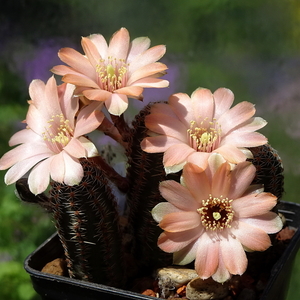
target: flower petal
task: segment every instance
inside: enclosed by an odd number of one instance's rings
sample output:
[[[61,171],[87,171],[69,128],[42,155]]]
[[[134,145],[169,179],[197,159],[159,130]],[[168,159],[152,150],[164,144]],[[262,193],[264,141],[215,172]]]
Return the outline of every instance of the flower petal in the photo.
[[[168,253],[173,253],[178,251],[182,249],[188,245],[194,242],[203,232],[203,228],[196,228],[186,231],[173,233],[169,232],[164,232],[159,236],[158,241],[158,246],[164,251]]]
[[[47,188],[49,184],[50,180],[50,165],[53,158],[53,156],[42,161],[33,168],[30,173],[28,178],[28,182],[29,188],[32,193],[36,195],[41,193],[45,191]]]
[[[196,201],[189,190],[177,182],[172,180],[168,180],[160,183],[159,188],[161,195],[170,203],[179,209],[185,211],[189,211],[193,210],[196,211],[199,207],[198,203]]]
[[[222,131],[222,135],[226,135],[230,131],[238,127],[249,119],[255,114],[255,108],[253,104],[249,102],[244,101],[244,102],[239,103],[229,110],[223,113],[218,120],[218,122],[221,126]]]
[[[78,184],[79,184],[82,179],[84,174],[83,169],[81,165],[77,159],[73,158],[66,153],[67,152],[62,152],[65,166],[65,170],[64,183],[71,186]]]
[[[262,192],[264,193],[254,194],[249,194],[237,199],[236,199],[232,202],[232,206],[233,210],[237,213],[239,218],[248,218],[264,214],[269,211],[276,205],[277,201],[277,197],[269,193],[268,193]]]
[[[218,266],[219,260],[219,255],[220,249],[219,242],[211,239],[210,235],[206,232],[205,232],[199,237],[198,242],[198,244],[195,262],[195,269],[200,278],[204,279],[208,278],[213,275],[216,271]]]
[[[166,202],[160,202],[162,203],[158,203],[152,210],[151,213],[155,221],[159,223],[163,218],[165,215],[171,213],[176,212],[180,212],[181,210],[170,203]]]
[[[79,72],[85,75],[90,76],[90,74],[95,73],[95,69],[93,67],[90,63],[87,57],[84,56],[77,51],[71,48],[63,48],[59,51],[58,55],[61,60]],[[96,78],[97,77],[92,78],[95,80]]]
[[[276,233],[282,229],[282,222],[280,218],[276,213],[272,212],[269,212],[262,215],[257,216],[249,218],[240,218],[240,221],[261,229],[270,234]]]
[[[92,88],[99,89],[99,87],[96,81],[92,80],[91,78],[84,75],[76,74],[67,74],[63,76],[62,81],[73,84],[77,86],[82,86]]]
[[[205,172],[200,168],[194,164],[190,163],[187,163],[184,167],[182,176],[184,184],[199,204],[199,208],[202,201],[207,199],[211,193],[211,183],[208,179]]]
[[[164,230],[170,232],[179,232],[189,230],[198,227],[201,223],[200,217],[196,210],[194,211],[183,211],[170,213],[164,216],[162,220],[159,224],[160,227]]]
[[[108,53],[108,57],[111,57],[116,58],[122,60],[126,60],[127,58],[128,52],[129,50],[130,38],[128,30],[125,28],[121,28],[120,30],[115,33],[114,34],[111,39],[109,44]]]
[[[185,144],[180,144],[178,145],[174,144],[176,145],[172,145],[165,151],[163,159],[163,163],[165,167],[172,167],[172,166],[180,164],[187,160],[187,157],[194,152],[196,152],[194,149]]]
[[[110,114],[114,115],[119,116],[125,112],[128,106],[128,99],[126,95],[115,93],[113,93],[105,102],[106,107],[108,110]]]
[[[229,273],[236,275],[242,275],[246,270],[248,262],[247,259],[245,252],[239,240],[235,238],[234,238],[229,234],[225,235],[225,233],[223,234],[226,236],[221,237],[220,242],[220,251],[225,265]]]
[[[209,124],[213,119],[215,108],[213,97],[213,96],[210,90],[202,88],[198,88],[200,89],[195,90],[191,96],[191,99],[194,110],[194,114],[196,123],[199,125],[203,122],[203,127],[208,128]]]
[[[182,141],[179,140],[175,138],[162,135],[160,136],[156,136],[144,138],[145,139],[141,142],[141,146],[142,150],[149,153],[153,153],[164,152],[170,147],[173,145],[182,144]]]
[[[271,246],[271,241],[267,233],[263,230],[259,228],[250,225],[241,221],[238,221],[236,227],[234,223],[232,224],[231,231],[232,233],[241,243],[244,246],[248,249],[255,251],[264,251]]]
[[[214,117],[217,119],[223,114],[230,109],[234,101],[234,95],[232,91],[226,88],[220,88],[216,90],[213,95],[215,103],[215,112]]]
[[[231,174],[231,187],[228,196],[231,199],[236,199],[242,196],[248,188],[252,182],[254,178],[256,173],[256,169],[254,165],[251,163],[247,161],[238,164],[234,169]]]

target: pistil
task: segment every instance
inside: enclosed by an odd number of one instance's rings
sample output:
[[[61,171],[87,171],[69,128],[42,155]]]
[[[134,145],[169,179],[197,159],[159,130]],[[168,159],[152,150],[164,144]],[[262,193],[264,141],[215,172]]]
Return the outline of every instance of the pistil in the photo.
[[[101,88],[101,89],[106,90],[112,92],[126,85],[127,77],[128,65],[125,61],[124,59],[117,59],[109,56],[107,62],[103,59],[100,60],[96,67],[96,71],[99,77],[99,84]]]
[[[220,142],[221,130],[220,126],[215,119],[208,123],[206,118],[198,125],[195,120],[190,122],[190,127],[187,131],[190,142],[191,147],[193,147],[196,151],[203,152],[211,152],[218,147],[218,145]]]
[[[227,198],[223,198],[223,196],[218,197],[213,197],[210,194],[208,200],[202,200],[202,207],[197,210],[200,216],[202,224],[207,229],[214,231],[218,230],[222,230],[226,228],[230,228],[232,220],[233,220],[234,212],[231,205],[232,200],[230,200]]]
[[[48,122],[48,126],[43,134],[43,138],[46,143],[47,143],[49,148],[53,151],[57,153],[61,151],[69,142],[73,136],[73,130],[70,125],[68,119],[65,119],[64,115],[61,112],[61,114],[53,116],[51,118]]]

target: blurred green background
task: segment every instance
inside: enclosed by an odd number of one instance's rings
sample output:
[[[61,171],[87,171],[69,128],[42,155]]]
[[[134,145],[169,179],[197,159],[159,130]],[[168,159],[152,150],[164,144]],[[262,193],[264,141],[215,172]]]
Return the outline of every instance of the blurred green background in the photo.
[[[222,86],[229,88],[233,91],[237,102],[246,100],[256,104],[257,114],[270,122],[262,132],[267,135],[272,146],[278,150],[283,161],[285,169],[285,200],[300,203],[300,160],[299,151],[300,129],[300,2],[295,0],[148,0],[133,1],[117,0],[106,1],[98,0],[1,0],[0,8],[0,157],[9,149],[7,142],[10,136],[22,127],[20,121],[25,118],[28,97],[28,85],[32,79],[38,78],[46,81],[51,75],[49,68],[58,63],[57,52],[62,47],[74,47],[80,50],[80,37],[95,33],[102,33],[107,39],[121,27],[126,27],[133,38],[140,36],[149,36],[153,44],[167,44],[167,53],[163,60],[170,66],[168,75],[171,85],[168,89],[145,92],[145,100],[167,100],[168,96],[175,92],[185,92],[189,94],[200,86],[214,90]],[[21,203],[15,196],[13,186],[6,187],[3,182],[4,170],[0,174],[0,299],[13,300],[31,300],[39,298],[32,289],[29,277],[23,269],[23,260],[55,230],[50,218],[34,206]],[[300,275],[300,252],[297,256],[287,300],[300,299],[300,286],[298,282]]]

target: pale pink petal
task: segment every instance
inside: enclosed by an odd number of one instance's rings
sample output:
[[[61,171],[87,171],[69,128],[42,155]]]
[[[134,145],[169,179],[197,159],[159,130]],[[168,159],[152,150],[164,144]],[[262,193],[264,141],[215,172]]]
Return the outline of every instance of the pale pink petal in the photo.
[[[93,34],[88,37],[93,43],[96,47],[100,55],[103,59],[107,57],[108,46],[106,41],[104,37],[100,34]]]
[[[197,251],[198,245],[198,241],[200,240],[196,240],[195,242],[188,245],[182,249],[178,251],[173,254],[173,263],[179,265],[186,265],[190,263],[195,259]]]
[[[169,232],[164,232],[159,236],[158,241],[158,246],[164,251],[168,253],[171,253],[176,252],[182,249],[191,243],[193,243],[199,236],[203,234],[203,227],[199,227],[186,231],[173,233]]]
[[[203,279],[209,278],[211,276],[216,272],[218,266],[219,260],[219,253],[220,249],[219,242],[215,240],[212,240],[211,236],[206,232],[205,232],[199,237],[195,263],[195,269],[198,275]]]
[[[161,135],[162,136],[157,136],[149,137],[145,138],[141,143],[141,147],[143,151],[150,153],[153,153],[164,152],[170,147],[173,145],[179,145],[183,142],[175,138]]]
[[[33,142],[40,141],[41,141],[41,137],[33,131],[30,129],[24,129],[17,132],[10,138],[9,142],[9,146],[15,146],[19,144],[25,143],[29,141]]]
[[[237,147],[254,147],[266,144],[268,141],[266,137],[260,133],[256,132],[236,132],[234,131],[223,137],[222,140],[221,145],[230,144],[228,145],[233,145]]]
[[[42,114],[48,117],[61,113],[61,109],[59,104],[59,100],[57,90],[57,85],[54,76],[51,76],[48,80],[45,86],[45,96],[46,96],[48,100],[42,103],[41,102],[39,107],[38,105],[37,107]],[[32,99],[36,104],[36,99]]]
[[[162,196],[170,203],[179,209],[185,211],[196,211],[199,207],[198,203],[196,201],[193,197],[190,191],[177,182],[172,180],[168,180],[160,183],[159,189]]]
[[[246,270],[248,262],[245,252],[239,240],[235,238],[232,237],[231,234],[227,234],[226,235],[227,231],[225,231],[223,236],[220,239],[220,249],[224,263],[227,269],[231,274],[238,275],[242,275]]]
[[[82,136],[77,139],[79,140],[81,144],[84,148],[86,152],[86,157],[91,157],[98,156],[99,154],[97,149],[93,143],[88,139]]]
[[[157,102],[152,105],[151,104],[151,109],[150,111],[151,115],[156,114],[163,114],[167,116],[167,117],[171,117],[176,119],[177,117],[176,113],[174,112],[173,107],[165,103],[164,103]],[[146,119],[147,121],[147,117],[146,115]]]
[[[140,68],[147,65],[152,63],[158,60],[164,55],[166,51],[166,47],[163,45],[159,45],[152,47],[141,54],[132,59],[132,60],[129,66],[129,72],[131,73]]]
[[[115,90],[115,93],[120,94],[124,94],[130,97],[140,98],[143,91],[143,88],[139,86],[128,86]]]
[[[37,108],[39,108],[43,109],[43,103],[46,103],[47,101],[46,95],[45,92],[45,83],[42,81],[38,79],[36,79],[32,81],[29,86],[29,94],[34,104]]]
[[[187,128],[180,122],[175,118],[173,118],[169,116],[166,118],[165,114],[161,113],[162,114],[156,113],[154,114],[149,114],[145,119],[145,123],[147,128],[156,133],[163,134],[169,136],[174,137],[183,141],[186,143],[188,142],[187,135]]]
[[[114,115],[119,116],[124,113],[128,106],[128,99],[126,95],[121,94],[113,93],[105,102],[106,107],[108,110],[110,114]]]
[[[68,66],[64,65],[56,65],[58,66],[54,66],[50,71],[57,75],[65,76],[63,75],[67,74],[71,74],[80,76],[84,76],[83,74],[77,71],[76,71],[72,68]]]
[[[64,160],[65,166],[65,170],[64,183],[71,186],[78,184],[79,184],[82,179],[84,174],[83,169],[81,165],[77,159],[73,158],[66,153],[67,152],[62,152]]]
[[[83,91],[83,95],[86,97],[91,100],[102,101],[104,102],[105,101],[109,98],[111,97],[112,93],[108,91],[104,90],[97,88],[99,89],[87,89]]]
[[[206,200],[209,196],[211,193],[211,183],[208,179],[205,172],[199,167],[194,164],[190,163],[187,163],[184,167],[182,177],[183,175],[184,184],[191,193],[198,203],[202,205],[202,200]]]
[[[177,93],[179,94],[174,94],[170,96],[168,101],[172,109],[175,113],[180,121],[187,127],[187,130],[190,126],[190,122],[194,119],[194,110],[192,104],[191,98],[186,94],[182,93]]]
[[[276,233],[282,229],[282,222],[280,218],[276,213],[272,212],[268,212],[268,213],[261,215],[249,218],[240,218],[239,222],[244,222],[248,224],[249,225],[259,228],[270,234]]]
[[[213,153],[218,153],[222,155],[228,162],[236,164],[238,163],[246,160],[246,155],[236,147],[233,145],[226,143],[222,143],[222,144],[220,147],[213,151]]]
[[[64,181],[65,171],[65,166],[62,152],[61,152],[56,155],[53,156],[50,165],[50,175],[51,177],[54,181],[62,183]]]
[[[129,31],[125,28],[121,28],[120,30],[115,33],[114,34],[111,39],[109,45],[108,52],[107,56],[123,60],[126,60],[128,54],[130,41]]]
[[[137,80],[130,85],[132,86],[139,86],[145,88],[162,88],[167,87],[169,86],[169,82],[170,81],[161,79],[155,78],[148,77]]]
[[[211,153],[211,154],[208,159],[208,165],[206,169],[205,170],[207,176],[210,181],[211,183],[213,178],[213,177],[217,170],[222,164],[226,162],[226,161],[223,156],[218,153]]]
[[[62,48],[58,53],[59,58],[68,65],[75,69],[77,71],[85,75],[90,77],[91,74],[95,74],[95,70],[94,68],[86,57],[85,57],[77,51],[71,48]],[[95,79],[95,78],[96,77],[92,78]]]
[[[199,226],[201,223],[200,217],[196,210],[194,211],[185,211],[169,213],[170,214],[165,215],[159,225],[163,230],[170,232],[179,232],[189,230]]]
[[[26,122],[28,126],[36,135],[41,137],[48,127],[50,125],[46,123],[51,119],[52,116],[48,116],[48,118],[44,115],[41,114],[41,112],[35,105],[31,104],[30,104],[26,117]],[[46,126],[44,125],[47,124]]]
[[[155,221],[158,223],[162,220],[165,215],[171,213],[176,212],[180,212],[181,210],[170,203],[166,202],[160,202],[152,209],[151,213]]]
[[[253,164],[247,161],[238,164],[234,169],[231,174],[231,187],[228,196],[231,199],[236,199],[242,196],[248,188],[252,182],[254,178],[256,173],[256,169]]]
[[[215,107],[213,99],[213,96],[210,90],[202,88],[199,88],[192,93],[191,98],[192,103],[194,110],[194,112],[195,120],[199,126],[202,121],[203,123],[203,127],[207,127],[212,120],[214,115]]]
[[[41,153],[24,159],[19,161],[12,166],[7,172],[5,175],[4,180],[7,185],[14,183],[24,175],[39,162],[50,156],[49,153]]]
[[[142,53],[147,50],[150,46],[150,39],[147,37],[137,37],[139,38],[135,38],[131,43],[129,53],[127,58],[127,62],[129,62],[129,63],[138,55]]]
[[[86,87],[99,89],[99,87],[95,79],[95,81],[90,78],[91,76],[88,77],[84,75],[68,74],[67,74],[63,76],[62,80],[65,82],[73,84],[78,86],[82,86]]]
[[[231,228],[231,232],[241,243],[244,246],[248,249],[255,251],[264,251],[271,246],[271,242],[269,237],[267,233],[263,230],[256,227],[254,227],[248,224],[241,221],[240,221],[233,223]]]
[[[94,69],[96,69],[97,65],[103,57],[102,58],[96,46],[93,42],[90,37],[82,37],[81,43],[83,50]],[[78,69],[77,67],[76,69]]]
[[[231,90],[230,90],[226,88],[220,88],[216,90],[213,95],[215,103],[215,112],[214,117],[217,119],[223,114],[227,111],[229,110],[233,103],[234,99],[234,95]]]
[[[219,256],[219,262],[218,267],[216,271],[212,276],[212,279],[217,282],[222,283],[227,281],[230,279],[231,275],[227,269],[224,262],[224,258],[223,260],[221,253]]]
[[[97,110],[102,107],[103,102],[99,102],[101,103],[95,101],[84,108],[79,112],[74,133],[73,132],[74,137],[78,137],[83,135],[88,134],[95,130],[98,126],[99,127],[105,117],[102,111]]]
[[[229,193],[231,181],[230,171],[231,173],[230,165],[227,163],[223,163],[217,170],[212,179],[212,193],[211,191],[212,196],[218,198],[222,195],[223,197],[227,197]]]
[[[41,193],[44,192],[47,188],[49,184],[50,180],[50,166],[53,156],[49,158],[42,161],[33,168],[30,173],[28,178],[28,182],[29,188],[32,193],[36,195]]]
[[[190,152],[189,156],[188,156],[186,161],[192,163],[196,165],[202,169],[206,169],[208,164],[208,159],[211,154],[211,153],[204,152],[190,151]],[[189,148],[192,149],[194,148]]]
[[[229,110],[225,112],[218,118],[218,122],[221,126],[222,131],[222,135],[225,135],[230,131],[237,127],[244,122],[245,122],[255,114],[255,109],[253,104],[245,101],[240,103],[239,103]]]
[[[167,67],[165,64],[158,62],[154,62],[156,63],[149,64],[145,66],[138,69],[132,73],[127,83],[129,85],[130,85],[138,80],[154,74],[159,73],[167,69]]]
[[[266,121],[260,117],[253,117],[251,118],[242,124],[237,128],[236,128],[232,131],[236,133],[247,132],[252,132],[260,129],[264,127],[267,123],[267,121]]]
[[[20,145],[4,154],[1,158],[0,161],[0,170],[4,170],[11,167],[13,165],[18,162],[23,160],[34,156],[39,154],[52,155],[53,153],[47,148],[45,144],[41,143],[26,143]]]
[[[237,199],[235,199],[232,203],[232,207],[233,209],[237,214],[239,218],[248,218],[264,214],[272,209],[277,203],[277,197],[269,193],[260,193],[256,195],[254,194],[249,194]]]
[[[65,83],[58,87],[58,91],[61,95],[60,100],[60,104],[61,110],[66,119],[69,120],[70,123],[69,123],[72,128],[74,128],[74,119],[79,107],[79,102],[77,97],[73,97],[75,86],[71,84]],[[63,86],[64,90],[62,91]]]
[[[171,167],[171,166],[180,164],[186,161],[187,161],[187,157],[195,151],[194,149],[185,144],[181,144],[177,145],[175,144],[171,146],[165,151],[163,159],[163,163],[165,167]]]
[[[64,151],[68,153],[69,155],[77,158],[81,158],[86,156],[85,148],[82,145],[78,139],[74,138],[72,138],[70,142],[64,147]]]

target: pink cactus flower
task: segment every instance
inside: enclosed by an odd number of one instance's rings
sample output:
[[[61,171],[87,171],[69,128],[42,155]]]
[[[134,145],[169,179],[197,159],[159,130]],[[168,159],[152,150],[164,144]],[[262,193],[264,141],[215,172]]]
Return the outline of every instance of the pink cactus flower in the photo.
[[[247,258],[244,250],[263,251],[272,245],[268,234],[275,233],[282,229],[282,223],[280,218],[276,213],[269,211],[277,204],[277,199],[274,195],[265,192],[256,186],[250,185],[255,175],[256,169],[251,163],[246,161],[238,164],[232,171],[231,166],[220,154],[213,154],[209,159],[206,171],[189,162],[183,167],[182,184],[172,180],[165,181],[160,184],[160,191],[162,195],[168,202],[161,202],[153,208],[152,215],[164,231],[158,239],[158,245],[164,252],[173,253],[174,264],[185,265],[195,260],[195,270],[202,279],[211,277],[218,282],[226,282],[234,274],[243,274],[247,267]]]
[[[186,94],[182,93],[175,94],[170,97],[168,103],[158,103],[153,105],[151,112],[146,118],[145,122],[146,126],[149,130],[149,136],[142,141],[141,146],[144,151],[151,153],[164,152],[163,162],[167,173],[177,172],[182,169],[186,162],[191,162],[196,164],[205,169],[207,165],[207,160],[212,153],[220,153],[228,162],[236,164],[252,157],[251,152],[245,147],[255,147],[267,143],[267,139],[261,134],[255,131],[265,126],[267,122],[259,117],[253,117],[255,113],[254,105],[248,102],[242,102],[231,108],[234,98],[233,93],[228,89],[220,88],[212,94],[210,90],[202,88],[198,88],[190,97]]]
[[[29,87],[29,93],[32,100],[29,101],[29,107],[26,118],[27,128],[15,133],[11,138],[9,142],[10,146],[18,146],[6,153],[0,160],[0,169],[3,170],[10,168],[5,175],[5,180],[6,184],[11,184],[15,182],[30,170],[28,181],[29,187],[32,193],[37,194],[41,193],[46,190],[49,184],[50,177],[56,181],[70,185],[74,185],[79,183],[83,176],[83,169],[78,159],[84,157],[89,157],[97,155],[97,151],[93,143],[88,140],[84,135],[91,132],[98,127],[104,117],[102,112],[97,109],[99,102],[94,103],[84,108],[78,113],[79,104],[78,98],[73,96],[75,86],[65,83],[57,87],[56,80],[52,76],[46,84],[40,80],[33,80]]]
[[[82,38],[82,45],[85,55],[83,55],[71,48],[64,48],[59,51],[59,58],[69,66],[61,65],[55,66],[52,70],[53,73],[63,76],[62,81],[78,85],[77,92],[82,94],[91,100],[104,101],[109,112],[114,115],[120,115],[128,108],[128,97],[143,100],[142,96],[143,88],[148,87],[160,88],[168,86],[169,82],[158,78],[164,74],[167,66],[157,61],[163,56],[166,50],[165,46],[160,45],[150,48],[150,39],[146,37],[139,37],[130,42],[130,37],[127,29],[122,28],[112,36],[109,46],[103,36],[99,34],[95,34]]]

